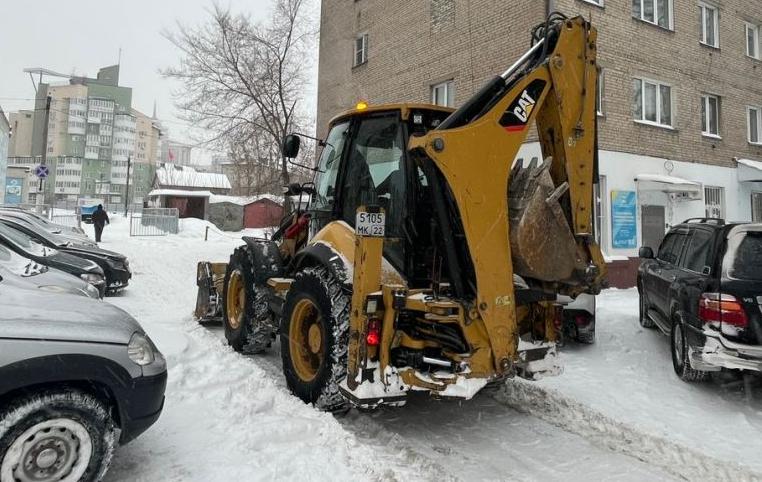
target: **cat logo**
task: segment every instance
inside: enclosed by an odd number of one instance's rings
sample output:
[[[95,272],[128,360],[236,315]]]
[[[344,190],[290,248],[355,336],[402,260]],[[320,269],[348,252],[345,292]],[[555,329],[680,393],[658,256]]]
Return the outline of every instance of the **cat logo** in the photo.
[[[534,110],[544,91],[546,83],[543,79],[535,79],[524,89],[520,95],[515,98],[504,113],[500,120],[500,124],[509,132],[523,131],[526,127],[529,120]]]
[[[521,122],[526,123],[536,103],[535,99],[532,98],[526,90],[524,90],[519,100],[518,105],[514,108],[513,113]]]

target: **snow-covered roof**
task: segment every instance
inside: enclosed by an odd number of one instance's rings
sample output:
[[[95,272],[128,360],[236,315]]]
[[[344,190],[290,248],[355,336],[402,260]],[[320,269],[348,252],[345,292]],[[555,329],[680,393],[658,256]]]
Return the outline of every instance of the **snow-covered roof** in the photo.
[[[668,175],[652,174],[639,174],[635,177],[635,181],[639,183],[639,188],[646,190],[656,190],[669,193],[699,193],[701,189],[700,183],[677,177]]]
[[[155,189],[148,193],[148,197],[161,196],[193,197],[204,197],[209,198],[214,195],[209,191],[195,191],[191,190],[169,189]]]
[[[190,187],[195,188],[220,189],[231,189],[231,185],[226,174],[200,172],[191,167],[166,163],[156,170],[156,176],[159,186]]]
[[[255,196],[238,196],[216,195],[212,195],[209,200],[210,204],[221,203],[225,203],[225,202],[244,206],[259,201],[263,199],[267,199],[274,203],[281,205],[283,204],[283,199],[282,197],[269,194],[262,194]]]

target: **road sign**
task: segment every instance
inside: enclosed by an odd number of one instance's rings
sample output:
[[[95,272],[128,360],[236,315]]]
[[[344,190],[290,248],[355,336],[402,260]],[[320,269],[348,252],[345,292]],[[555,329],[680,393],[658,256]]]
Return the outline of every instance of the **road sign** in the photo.
[[[41,179],[45,179],[48,177],[49,173],[49,169],[47,165],[42,164],[35,166],[34,172],[37,177]]]

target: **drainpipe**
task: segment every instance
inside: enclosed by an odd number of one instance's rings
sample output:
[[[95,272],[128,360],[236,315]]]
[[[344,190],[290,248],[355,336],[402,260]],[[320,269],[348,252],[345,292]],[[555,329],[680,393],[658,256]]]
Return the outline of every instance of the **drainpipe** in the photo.
[[[546,8],[545,17],[549,16],[550,14],[556,10],[556,4],[555,0],[546,0],[545,4]]]

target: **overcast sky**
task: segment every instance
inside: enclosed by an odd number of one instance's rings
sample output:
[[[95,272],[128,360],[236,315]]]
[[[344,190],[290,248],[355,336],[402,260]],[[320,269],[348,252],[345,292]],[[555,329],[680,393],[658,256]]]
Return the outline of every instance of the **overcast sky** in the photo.
[[[62,73],[95,76],[99,68],[117,63],[120,48],[122,49],[121,60],[120,85],[133,88],[133,107],[149,115],[156,100],[159,118],[165,121],[171,137],[188,142],[188,127],[179,121],[172,101],[172,91],[179,87],[162,78],[158,72],[160,68],[177,64],[179,55],[174,46],[160,34],[165,29],[176,30],[176,22],[195,26],[208,19],[213,0],[0,0],[3,45],[0,49],[0,106],[7,112],[32,107],[32,101],[20,99],[34,98],[34,88],[28,74],[21,72],[25,67],[43,67]],[[236,12],[249,13],[254,20],[265,20],[269,14],[270,0],[217,0],[220,5],[229,6]],[[314,104],[314,87],[306,100]],[[208,153],[198,153],[202,159],[208,158]]]

